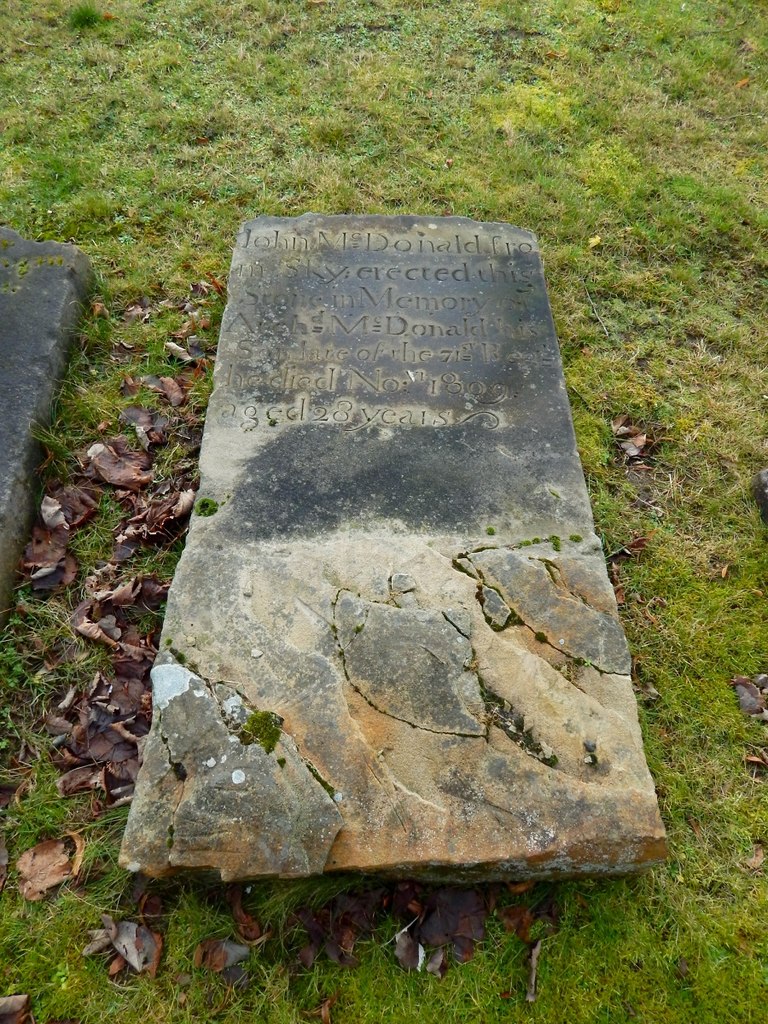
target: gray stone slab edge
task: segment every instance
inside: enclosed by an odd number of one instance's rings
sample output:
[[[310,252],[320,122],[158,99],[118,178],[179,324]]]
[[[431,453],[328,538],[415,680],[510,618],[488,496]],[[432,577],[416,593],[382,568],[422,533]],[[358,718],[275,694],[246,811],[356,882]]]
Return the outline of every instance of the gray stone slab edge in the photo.
[[[88,257],[72,244],[29,241],[8,227],[0,227],[0,628],[5,624],[10,610],[16,568],[31,527],[40,484],[36,475],[42,452],[33,435],[33,424],[49,424],[55,389],[64,372],[71,343],[93,275]]]

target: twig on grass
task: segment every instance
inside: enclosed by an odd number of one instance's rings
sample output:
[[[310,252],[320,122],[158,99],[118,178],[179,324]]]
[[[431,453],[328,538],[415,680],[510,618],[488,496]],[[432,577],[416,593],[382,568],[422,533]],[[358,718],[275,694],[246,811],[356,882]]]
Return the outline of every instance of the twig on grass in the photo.
[[[602,327],[606,337],[610,337],[609,332],[596,307],[588,288],[585,279],[583,282],[586,294],[593,312],[598,321]]]
[[[526,1001],[531,1002],[535,1001],[536,997],[537,971],[537,964],[543,940],[539,939],[533,945],[530,952],[529,971],[529,980],[526,995]]]

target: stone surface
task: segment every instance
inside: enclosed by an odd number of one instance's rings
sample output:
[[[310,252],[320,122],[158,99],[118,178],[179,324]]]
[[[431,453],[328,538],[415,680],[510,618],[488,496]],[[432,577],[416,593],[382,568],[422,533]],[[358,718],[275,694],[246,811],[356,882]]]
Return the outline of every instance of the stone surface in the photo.
[[[162,659],[154,673],[156,713],[123,845],[122,864],[153,876],[194,867],[211,869],[228,879],[348,870],[459,879],[636,872],[665,856],[664,832],[643,751],[626,646],[592,518],[576,447],[536,238],[513,227],[454,219],[307,216],[295,219],[261,219],[244,225],[238,237],[201,460],[201,493],[217,511],[194,519],[167,605]],[[253,742],[254,724],[266,723],[267,740]]]
[[[64,370],[69,346],[92,275],[88,258],[73,245],[25,240],[11,229],[0,227],[0,626],[7,615],[17,561],[28,538],[38,485],[35,474],[42,452],[32,436],[32,424],[48,424],[55,387]]]

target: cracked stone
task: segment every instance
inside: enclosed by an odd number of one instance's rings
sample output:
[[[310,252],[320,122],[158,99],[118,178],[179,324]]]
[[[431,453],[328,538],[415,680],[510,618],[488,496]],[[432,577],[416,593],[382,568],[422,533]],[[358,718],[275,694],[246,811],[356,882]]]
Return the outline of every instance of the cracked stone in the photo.
[[[624,635],[616,613],[593,607],[579,592],[569,590],[565,584],[569,568],[573,576],[584,569],[583,562],[591,558],[594,573],[598,574],[600,567],[593,555],[563,554],[551,549],[544,560],[529,549],[516,550],[487,550],[472,555],[472,562],[485,581],[497,589],[514,613],[536,634],[543,634],[549,644],[561,648],[572,657],[591,664],[607,673],[630,674],[631,658]]]
[[[200,462],[201,492],[219,504],[216,516],[194,517],[169,595],[160,649],[178,650],[195,672],[163,655],[153,673],[155,713],[120,856],[122,865],[151,876],[192,868],[235,879],[350,872],[459,881],[620,874],[645,870],[665,855],[664,830],[644,755],[626,648],[580,468],[536,238],[519,229],[452,218],[305,217],[258,219],[242,226],[235,249]]]
[[[503,630],[508,623],[513,613],[497,591],[486,586],[482,586],[481,591],[483,613],[487,622],[495,630]]]
[[[453,626],[440,611],[398,608],[365,601],[349,593],[341,593],[336,605],[335,620],[346,673],[350,682],[376,709],[421,729],[467,735],[485,735],[486,725],[475,714],[482,713],[483,700],[476,674],[468,668],[472,660],[472,649],[468,639]]]
[[[241,877],[243,870],[250,876],[298,877],[322,871],[342,821],[335,804],[309,770],[291,739],[283,735],[270,755],[257,743],[242,745],[226,726],[218,700],[204,680],[174,661],[171,654],[160,655],[153,671],[155,710],[153,741],[147,744],[142,770],[159,789],[147,804],[148,787],[137,793],[125,838],[145,872],[159,876],[184,867],[199,867],[215,862],[223,880]],[[158,807],[153,802],[158,793],[162,798]]]

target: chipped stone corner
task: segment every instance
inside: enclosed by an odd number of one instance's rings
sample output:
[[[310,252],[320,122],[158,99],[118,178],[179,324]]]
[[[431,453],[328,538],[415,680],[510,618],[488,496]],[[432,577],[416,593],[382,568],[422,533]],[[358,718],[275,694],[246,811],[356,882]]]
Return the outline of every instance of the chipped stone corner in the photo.
[[[301,754],[292,737],[282,731],[282,719],[267,709],[252,707],[236,688],[225,683],[212,684],[168,652],[162,653],[153,669],[154,719],[144,752],[144,760],[121,848],[120,864],[127,870],[157,877],[186,868],[215,870],[224,881],[245,877],[292,877],[323,873],[332,845],[343,823],[332,794],[334,789]]]

